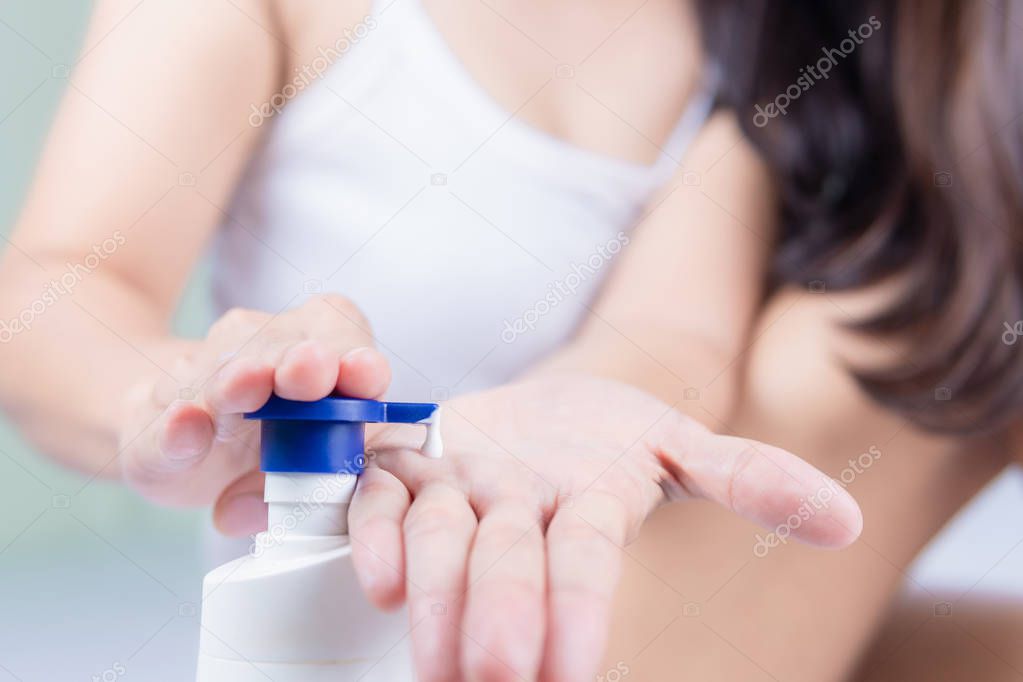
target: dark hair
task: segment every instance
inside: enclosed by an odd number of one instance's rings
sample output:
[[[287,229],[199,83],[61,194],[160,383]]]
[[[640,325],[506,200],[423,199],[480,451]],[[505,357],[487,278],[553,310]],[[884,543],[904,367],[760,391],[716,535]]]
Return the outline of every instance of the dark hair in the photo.
[[[1023,64],[1023,3],[1006,0],[801,0],[697,0],[706,51],[720,73],[719,104],[734,110],[744,131],[778,179],[781,205],[780,235],[774,260],[775,281],[846,291],[898,277],[900,295],[885,311],[851,325],[858,331],[910,343],[904,362],[882,368],[851,368],[859,383],[874,399],[928,429],[960,433],[980,433],[1007,427],[1023,409],[1023,337],[1021,282],[1023,274]]]

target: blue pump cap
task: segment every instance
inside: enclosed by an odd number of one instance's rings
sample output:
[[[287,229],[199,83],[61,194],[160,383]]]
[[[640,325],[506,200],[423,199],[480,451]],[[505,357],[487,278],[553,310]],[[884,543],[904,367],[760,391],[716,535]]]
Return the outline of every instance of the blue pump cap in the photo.
[[[365,423],[427,423],[439,407],[433,403],[402,403],[332,397],[310,402],[286,400],[275,395],[257,411],[245,414],[246,419],[261,420],[261,469],[265,472],[324,473],[346,472],[358,475],[363,472]]]

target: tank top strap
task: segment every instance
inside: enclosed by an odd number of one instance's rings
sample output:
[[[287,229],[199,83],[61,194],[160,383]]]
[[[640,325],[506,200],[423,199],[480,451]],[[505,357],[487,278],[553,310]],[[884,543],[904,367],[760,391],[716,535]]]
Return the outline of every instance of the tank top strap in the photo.
[[[713,84],[709,79],[703,81],[691,98],[686,108],[661,150],[660,156],[653,166],[655,176],[665,177],[674,172],[682,163],[682,159],[693,139],[705,123],[712,110],[716,96]]]

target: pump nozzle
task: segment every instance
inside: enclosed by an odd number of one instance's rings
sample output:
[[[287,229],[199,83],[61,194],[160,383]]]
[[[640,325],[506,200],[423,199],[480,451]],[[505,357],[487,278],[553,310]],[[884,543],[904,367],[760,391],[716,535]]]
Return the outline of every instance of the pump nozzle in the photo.
[[[257,411],[245,414],[245,418],[261,420],[261,469],[265,472],[324,473],[346,472],[358,476],[364,469],[365,423],[398,423],[423,424],[427,426],[427,437],[422,451],[429,457],[440,457],[442,449],[439,432],[439,405],[432,403],[402,403],[332,397],[310,402],[286,400],[275,395]]]

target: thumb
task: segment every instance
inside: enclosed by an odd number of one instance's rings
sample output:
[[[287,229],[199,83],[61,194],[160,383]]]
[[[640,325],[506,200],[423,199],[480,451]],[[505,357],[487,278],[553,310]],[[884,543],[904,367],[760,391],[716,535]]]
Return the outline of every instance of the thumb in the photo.
[[[793,537],[805,542],[829,548],[842,548],[856,541],[862,529],[863,521],[859,506],[842,485],[805,461],[788,451],[753,440],[715,434],[693,421],[684,420],[664,438],[656,453],[660,462],[671,478],[667,486],[670,495],[703,497],[726,507],[743,517],[770,529],[786,524]],[[794,514],[799,520],[798,525],[790,522]]]
[[[264,483],[265,475],[260,471],[252,471],[237,479],[226,488],[215,503],[213,517],[215,527],[222,533],[229,536],[243,536],[259,532],[267,529],[267,506],[264,500]]]

